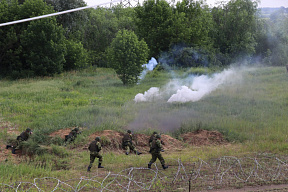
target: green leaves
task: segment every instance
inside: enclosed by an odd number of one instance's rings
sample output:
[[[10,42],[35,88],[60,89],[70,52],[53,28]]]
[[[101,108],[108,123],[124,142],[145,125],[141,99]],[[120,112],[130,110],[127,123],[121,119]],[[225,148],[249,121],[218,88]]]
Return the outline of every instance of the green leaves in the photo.
[[[148,53],[148,46],[142,39],[140,42],[134,32],[126,30],[120,30],[117,34],[115,40],[114,38],[110,46],[107,51],[107,54],[109,65],[114,69],[121,80],[124,84],[130,84],[137,83],[138,77],[143,69],[141,65],[145,64]]]
[[[1,63],[0,70],[0,75],[16,78],[52,75],[63,71],[63,65],[65,61],[64,57],[66,53],[66,50],[64,42],[64,32],[62,27],[57,25],[55,16],[43,19],[14,25],[5,26],[1,28],[5,35],[0,35],[0,45],[7,45],[2,47],[1,48],[1,54],[0,59]],[[0,12],[3,13],[3,18],[23,19],[40,15],[52,13],[53,9],[41,0],[26,0],[23,4],[19,4],[15,0],[11,5],[6,3],[9,1],[1,1]]]

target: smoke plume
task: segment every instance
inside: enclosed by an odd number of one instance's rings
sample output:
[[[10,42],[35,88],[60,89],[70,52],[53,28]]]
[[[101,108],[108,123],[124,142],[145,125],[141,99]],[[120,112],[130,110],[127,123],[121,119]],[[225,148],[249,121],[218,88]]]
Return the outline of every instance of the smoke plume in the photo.
[[[221,85],[225,84],[227,82],[231,79],[239,75],[239,71],[236,72],[236,70],[231,68],[223,71],[219,73],[216,73],[210,76],[206,75],[197,76],[191,75],[186,78],[182,79],[174,79],[169,82],[161,91],[160,88],[154,87],[151,88],[143,94],[139,93],[135,96],[134,101],[137,102],[142,102],[153,101],[161,99],[167,99],[166,101],[169,103],[177,102],[181,103],[190,102],[194,102],[198,101],[215,90]]]
[[[158,64],[156,59],[153,57],[152,57],[147,64],[143,64],[142,67],[144,67],[144,69],[141,73],[139,77],[140,80],[143,80],[145,77],[148,71],[153,71],[153,70],[157,65]]]

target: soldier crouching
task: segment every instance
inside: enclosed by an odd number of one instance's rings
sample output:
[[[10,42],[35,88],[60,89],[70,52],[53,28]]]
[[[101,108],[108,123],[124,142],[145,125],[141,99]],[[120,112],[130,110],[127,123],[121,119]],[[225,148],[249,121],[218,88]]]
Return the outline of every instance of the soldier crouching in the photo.
[[[22,143],[23,141],[27,141],[32,133],[32,130],[29,128],[26,129],[26,130],[22,132],[19,136],[17,136],[16,140],[14,140],[10,141],[10,145],[6,145],[6,149],[7,149],[11,147],[12,149],[12,154],[16,154],[16,150],[21,149],[22,147]]]
[[[124,154],[129,155],[130,150],[135,152],[135,154],[139,155],[143,153],[137,151],[136,147],[134,146],[132,141],[133,139],[131,130],[128,130],[127,132],[122,139],[122,145],[123,147],[126,151],[126,153]]]

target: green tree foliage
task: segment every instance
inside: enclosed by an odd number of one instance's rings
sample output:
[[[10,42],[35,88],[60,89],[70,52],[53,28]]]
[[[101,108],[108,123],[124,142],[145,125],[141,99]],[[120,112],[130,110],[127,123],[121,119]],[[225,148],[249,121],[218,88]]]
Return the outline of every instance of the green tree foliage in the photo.
[[[118,20],[118,26],[119,30],[124,29],[135,31],[136,30],[136,26],[134,20],[135,12],[134,8],[126,7],[128,8],[123,8],[123,6],[122,5],[119,5],[112,7],[111,10]]]
[[[133,31],[129,31],[124,29],[119,31],[116,36],[113,40],[110,47],[107,50],[108,61],[110,66],[114,69],[124,85],[127,84],[132,84],[137,83],[140,74],[143,69],[142,65],[145,63],[148,55],[148,47],[144,40],[139,41],[138,38]]]
[[[209,36],[209,33],[212,27],[213,22],[211,16],[210,11],[207,6],[204,6],[203,1],[187,0],[183,0],[177,3],[176,8],[175,19],[178,19],[178,25],[173,27],[173,30],[180,31],[181,28],[181,33],[179,34],[181,37],[178,42],[182,39],[182,43],[189,45],[206,47],[207,46],[211,46],[212,42]],[[177,31],[172,34],[177,34]]]
[[[57,25],[55,16],[43,19],[13,25],[5,26],[0,28],[1,32],[0,40],[1,48],[1,55],[0,59],[1,63],[0,68],[0,72],[1,76],[10,76],[14,78],[20,78],[30,76],[38,76],[51,75],[62,72],[63,68],[64,58],[66,51],[64,41],[63,28]],[[4,0],[0,2],[0,23],[37,16],[54,12],[51,6],[49,6],[41,0],[27,0],[22,4],[18,4],[17,0],[10,1]]]
[[[50,18],[48,19],[37,20],[30,23],[27,27],[27,29],[23,30],[20,35],[20,45],[23,49],[21,53],[21,57],[23,58],[22,62],[27,67],[23,68],[29,72],[29,73],[25,75],[34,76],[47,76],[62,72],[65,60],[65,56],[66,52],[64,41],[63,28],[57,26],[55,18]]]
[[[266,50],[264,50],[266,54],[264,55],[266,56],[264,60],[266,64],[278,66],[282,66],[287,64],[288,56],[288,30],[287,32],[288,25],[288,21],[287,14],[288,10],[283,7],[281,9],[277,11],[270,15],[270,17],[266,22],[267,25],[265,29],[266,29],[266,38],[259,42],[262,46],[265,45]]]
[[[75,70],[88,67],[89,65],[88,57],[88,53],[86,49],[85,50],[81,42],[76,42],[72,40],[67,40],[66,43],[67,53],[65,57],[64,70],[66,71],[71,70]]]
[[[135,24],[133,19],[134,15],[134,8],[123,8],[120,4],[111,8],[102,8],[98,7],[97,9],[90,9],[88,14],[89,20],[85,25],[83,29],[84,33],[83,38],[83,43],[84,47],[89,51],[89,56],[91,59],[93,65],[100,67],[107,67],[107,64],[105,60],[105,51],[115,37],[117,32],[122,29],[125,29],[135,31]]]
[[[256,25],[256,20],[257,2],[250,0],[232,0],[225,4],[221,4],[220,6],[212,8],[212,13],[214,21],[214,25],[212,33],[212,37],[215,43],[215,48],[218,49],[222,58],[222,62],[226,65],[233,61],[237,60],[245,56],[250,56],[255,53],[255,49],[256,43],[255,39]]]
[[[83,10],[79,11],[63,14],[57,16],[57,22],[64,27],[65,31],[65,36],[71,38],[81,40],[83,32],[83,27],[85,26],[88,19],[88,14],[87,10]],[[53,7],[56,12],[60,12],[77,8],[87,6],[87,4],[82,0],[45,0],[46,3],[53,6]]]
[[[213,22],[211,14],[209,9],[202,1],[188,0],[184,0],[177,3],[175,8],[173,18],[174,16],[173,23],[172,34],[174,34],[170,43],[171,46],[169,54],[169,59],[166,61],[173,61],[169,63],[180,67],[196,67],[200,66],[207,67],[209,63],[217,64],[215,59],[211,59],[215,57],[214,55],[213,42],[209,35],[212,28]]]
[[[170,6],[168,2],[164,0],[148,0],[143,2],[143,6],[137,6],[135,9],[136,12],[135,21],[137,28],[136,34],[141,38],[143,38],[149,47],[150,51],[149,57],[158,57],[162,51],[168,51],[173,34],[173,29],[172,31],[173,23],[173,10]]]
[[[92,63],[92,65],[95,65],[101,67],[107,67],[106,63],[105,62],[105,52],[106,48],[110,45],[118,30],[118,20],[110,9],[102,8],[96,8],[98,9],[93,9],[89,10],[89,15],[88,13],[89,21],[85,26],[84,29],[83,46],[89,51],[89,55],[91,59]]]

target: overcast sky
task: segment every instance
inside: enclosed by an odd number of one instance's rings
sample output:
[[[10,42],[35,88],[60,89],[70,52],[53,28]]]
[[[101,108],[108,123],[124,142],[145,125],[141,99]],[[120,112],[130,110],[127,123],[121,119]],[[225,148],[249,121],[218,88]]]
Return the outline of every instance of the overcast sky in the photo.
[[[288,0],[261,0],[261,4],[260,2],[259,7],[279,7],[283,6],[284,7],[288,7]],[[89,6],[99,5],[100,4],[107,3],[108,6],[112,0],[84,0],[88,5]],[[216,2],[219,2],[219,0],[206,0],[207,4],[210,5],[214,6]],[[137,0],[130,0],[131,2],[136,1],[137,3]],[[124,0],[127,1],[129,0]],[[229,0],[224,0],[227,1]],[[141,0],[140,1],[141,3]]]

